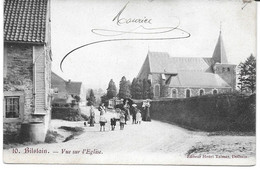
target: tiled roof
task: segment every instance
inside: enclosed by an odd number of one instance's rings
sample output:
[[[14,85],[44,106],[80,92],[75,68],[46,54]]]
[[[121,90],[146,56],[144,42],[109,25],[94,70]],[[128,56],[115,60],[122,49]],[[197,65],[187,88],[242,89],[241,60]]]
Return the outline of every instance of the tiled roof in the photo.
[[[211,58],[205,58],[185,57],[170,57],[169,53],[163,52],[148,52],[148,54],[150,69],[151,73],[161,73],[165,72],[166,73],[170,73],[174,74],[179,72],[180,71],[189,71],[208,72],[212,72],[212,68],[210,67],[214,64],[214,60]]]
[[[45,41],[46,22],[47,8],[47,0],[5,0],[4,5],[4,40],[7,41],[23,42],[38,43],[44,43]]]
[[[232,88],[218,75],[213,73],[201,72],[193,72],[187,71],[189,72],[180,72],[176,75],[178,76],[172,76],[170,81],[169,84],[170,87],[190,87],[209,88]]]

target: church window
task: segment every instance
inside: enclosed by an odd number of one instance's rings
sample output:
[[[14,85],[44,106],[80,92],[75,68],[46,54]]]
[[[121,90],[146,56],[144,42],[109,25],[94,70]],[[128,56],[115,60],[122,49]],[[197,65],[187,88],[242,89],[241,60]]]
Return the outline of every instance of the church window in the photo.
[[[192,97],[191,96],[191,90],[190,89],[186,89],[186,98]]]
[[[217,89],[214,89],[213,91],[213,95],[216,95],[218,93]]]
[[[154,86],[154,95],[155,97],[159,97],[160,95],[160,85],[158,84]]]
[[[172,89],[172,98],[177,98],[177,89]]]
[[[230,68],[227,68],[228,73],[230,70]]]
[[[199,96],[205,95],[204,94],[204,89],[200,89],[199,92]]]

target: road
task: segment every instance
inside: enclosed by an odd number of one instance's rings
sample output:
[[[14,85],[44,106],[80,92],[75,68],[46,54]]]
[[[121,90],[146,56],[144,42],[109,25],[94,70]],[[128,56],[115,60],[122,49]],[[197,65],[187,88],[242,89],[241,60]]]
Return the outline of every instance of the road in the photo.
[[[12,149],[4,150],[5,160],[16,159],[28,161],[62,163],[99,163],[136,164],[205,164],[205,160],[209,164],[253,164],[255,160],[254,152],[255,146],[255,136],[209,136],[204,132],[196,132],[187,130],[174,125],[153,120],[150,122],[143,122],[140,124],[132,124],[129,121],[124,130],[119,130],[119,125],[117,124],[115,131],[111,131],[108,122],[106,125],[106,132],[99,132],[99,124],[97,124],[93,127],[85,127],[83,126],[83,122],[70,122],[58,120],[52,120],[52,129],[59,131],[57,128],[60,126],[74,126],[84,127],[84,129],[84,133],[67,142],[48,144],[38,144],[29,147],[34,149],[38,148],[46,150],[50,153],[46,154],[33,154],[23,153],[26,147],[18,148],[21,153],[19,154],[12,154]],[[245,158],[240,158],[232,159],[222,158],[218,159],[214,156],[214,159],[210,158],[187,158],[187,152],[195,148],[201,151],[194,154],[208,155],[244,155],[250,155]],[[108,112],[106,115],[108,119],[112,115]],[[73,151],[79,151],[79,154],[73,154]],[[241,151],[242,146],[246,149]],[[69,152],[64,153],[65,150]]]

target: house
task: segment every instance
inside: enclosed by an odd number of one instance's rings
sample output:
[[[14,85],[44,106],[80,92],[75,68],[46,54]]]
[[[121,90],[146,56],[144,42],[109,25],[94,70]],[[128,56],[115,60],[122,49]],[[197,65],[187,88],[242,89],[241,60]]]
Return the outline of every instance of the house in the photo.
[[[222,38],[221,31],[220,32],[219,37],[213,53],[212,57],[203,58],[185,57],[171,57],[168,53],[164,52],[148,52],[147,56],[137,77],[137,78],[142,79],[150,80],[152,85],[155,99],[166,98],[184,98],[193,96],[197,96],[207,94],[212,94],[228,92],[235,90],[236,86],[236,65],[227,63],[229,62],[226,55]]]
[[[54,94],[53,103],[71,103],[75,102],[75,96],[79,96],[82,102],[84,102],[86,97],[86,91],[83,85],[82,86],[82,82],[76,82],[69,80],[67,81],[62,78],[56,74],[57,73],[52,72],[51,85],[52,89],[55,89],[56,93]]]
[[[50,0],[5,0],[4,3],[4,76],[3,74],[4,82],[4,109],[3,113],[4,121],[4,134],[7,133],[19,134],[22,124],[36,123],[40,123],[41,127],[41,131],[37,133],[42,135],[42,139],[43,141],[47,131],[50,117],[51,104],[50,106],[51,96],[50,91],[51,85],[51,40],[50,27],[51,23],[50,18]]]

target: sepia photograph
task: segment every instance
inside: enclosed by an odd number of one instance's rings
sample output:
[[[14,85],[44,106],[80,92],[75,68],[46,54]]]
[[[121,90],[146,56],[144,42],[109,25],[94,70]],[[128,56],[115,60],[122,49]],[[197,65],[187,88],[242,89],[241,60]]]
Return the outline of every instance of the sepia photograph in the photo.
[[[4,0],[2,4],[3,14],[3,88],[3,110],[3,163],[39,164],[152,165],[222,165],[251,166],[256,164],[256,73],[257,5],[255,1],[245,0],[103,0]]]

